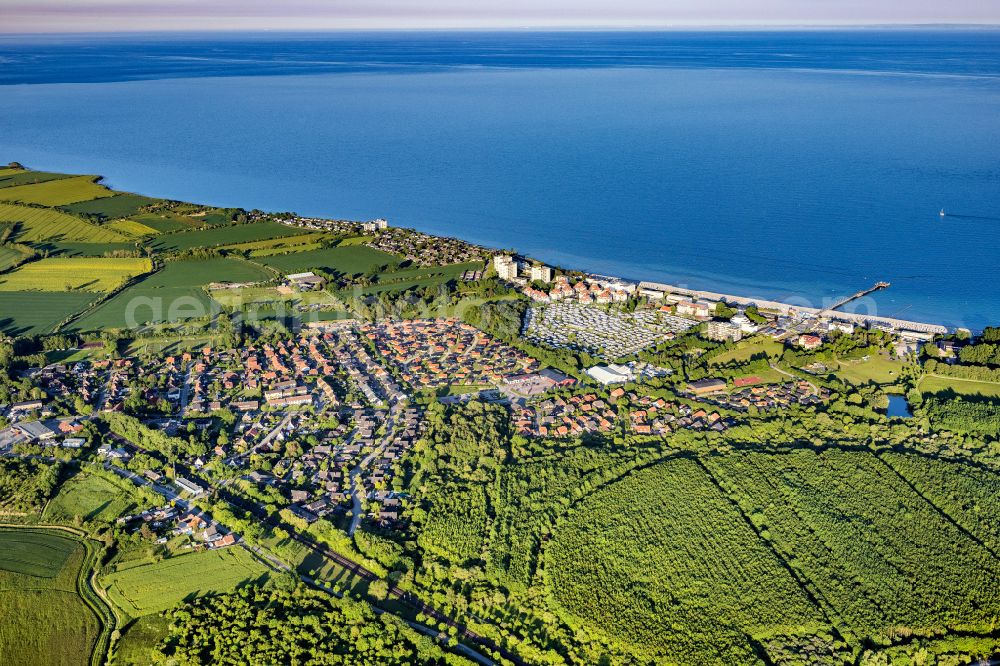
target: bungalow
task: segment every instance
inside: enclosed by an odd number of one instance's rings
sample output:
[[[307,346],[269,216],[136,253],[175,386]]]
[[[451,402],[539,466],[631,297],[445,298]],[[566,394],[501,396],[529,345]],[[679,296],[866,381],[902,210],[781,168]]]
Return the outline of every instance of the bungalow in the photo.
[[[316,522],[319,518],[318,516],[300,506],[294,504],[288,507],[292,514],[310,524]]]
[[[221,548],[233,545],[236,543],[236,538],[234,534],[230,533],[211,543],[213,548]]]
[[[98,454],[105,457],[117,460],[126,460],[131,457],[128,452],[120,448],[112,448],[109,444],[105,443],[98,449]]]
[[[83,438],[67,438],[63,440],[62,445],[64,448],[79,449],[84,445],[85,441]]]
[[[192,513],[188,513],[188,514],[180,518],[178,522],[186,527],[188,531],[192,531],[202,529],[207,526],[207,522],[199,515]]]
[[[61,433],[68,434],[80,432],[83,428],[83,425],[74,419],[61,419],[58,423],[58,428]]]

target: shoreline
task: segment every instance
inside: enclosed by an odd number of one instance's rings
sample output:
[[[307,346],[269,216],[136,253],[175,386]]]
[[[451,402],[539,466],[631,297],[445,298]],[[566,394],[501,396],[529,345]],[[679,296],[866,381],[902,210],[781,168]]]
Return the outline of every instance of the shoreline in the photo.
[[[963,327],[950,327],[940,323],[864,314],[817,308],[809,304],[775,300],[761,297],[680,286],[672,283],[638,279],[617,275],[594,273],[588,269],[565,266],[552,262],[552,267],[565,272],[579,273],[592,280],[601,280],[634,286],[635,290],[646,288],[713,301],[724,301],[729,304],[745,306],[753,305],[783,314],[804,313],[814,316],[822,315],[830,319],[865,325],[879,325],[897,330],[901,329],[924,335],[945,334],[957,330],[970,330]],[[479,247],[491,255],[508,252],[538,263],[547,263],[528,254],[522,254],[515,248],[502,249],[457,236],[425,231],[414,227],[389,225],[389,227],[415,232],[432,238],[451,239]],[[312,220],[334,223],[347,219],[312,215],[289,211],[269,211],[268,214],[292,213],[298,221]],[[127,190],[117,190],[112,183],[113,179],[101,174],[95,176],[95,181],[117,192],[130,192]],[[232,207],[211,203],[193,202],[169,198],[173,200],[209,207]],[[135,194],[159,198],[155,193],[131,192]],[[280,220],[286,226],[298,226],[290,220]],[[25,166],[29,170],[36,171],[43,170]]]

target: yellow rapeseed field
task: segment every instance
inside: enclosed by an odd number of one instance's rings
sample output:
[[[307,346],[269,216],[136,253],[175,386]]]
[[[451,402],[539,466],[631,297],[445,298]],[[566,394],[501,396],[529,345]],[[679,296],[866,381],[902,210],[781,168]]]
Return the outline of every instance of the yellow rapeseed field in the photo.
[[[114,290],[130,278],[150,271],[152,267],[149,259],[135,258],[48,258],[26,264],[9,273],[0,275],[0,291],[23,291],[27,290],[48,291],[89,291],[102,292]]]
[[[111,196],[116,193],[94,182],[95,176],[78,176],[33,184],[19,185],[0,189],[0,200],[37,204],[47,206],[57,206]]]

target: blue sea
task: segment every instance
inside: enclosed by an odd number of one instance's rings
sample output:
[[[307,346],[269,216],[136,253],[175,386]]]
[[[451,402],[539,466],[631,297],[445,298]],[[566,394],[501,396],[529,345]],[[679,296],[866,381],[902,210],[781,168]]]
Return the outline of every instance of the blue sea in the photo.
[[[561,266],[819,306],[885,279],[893,286],[857,304],[864,312],[978,328],[1000,320],[1000,32],[985,30],[623,33],[412,33],[289,35],[0,36],[0,158],[40,169],[103,174],[114,187],[163,197],[342,218],[386,217],[392,223],[522,252]]]

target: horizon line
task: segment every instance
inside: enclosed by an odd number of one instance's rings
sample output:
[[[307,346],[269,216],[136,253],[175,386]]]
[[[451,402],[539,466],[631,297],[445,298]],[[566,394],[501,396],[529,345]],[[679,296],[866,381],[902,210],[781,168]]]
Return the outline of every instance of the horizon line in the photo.
[[[0,31],[0,37],[115,35],[252,34],[286,34],[290,35],[354,33],[446,33],[488,32],[499,33],[592,32],[669,32],[734,31],[749,32],[774,30],[779,31],[866,30],[878,29],[887,30],[983,30],[1000,29],[1000,23],[938,22],[916,23],[878,23],[714,23],[696,24],[576,25],[479,26],[445,27],[364,27],[308,28],[181,28],[154,30],[124,28],[112,30],[92,30]]]

